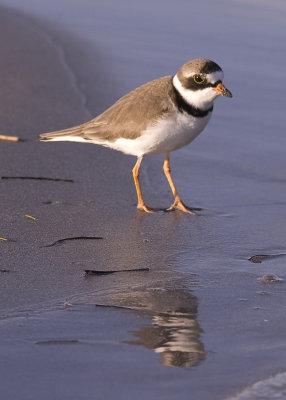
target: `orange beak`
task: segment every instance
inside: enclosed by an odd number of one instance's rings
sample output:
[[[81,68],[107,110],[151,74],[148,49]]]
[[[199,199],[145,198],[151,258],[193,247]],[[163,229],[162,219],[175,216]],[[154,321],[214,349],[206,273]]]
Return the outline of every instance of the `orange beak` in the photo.
[[[232,97],[232,93],[221,83],[220,83],[216,86],[215,90],[219,95],[223,95],[224,96],[232,98],[230,97]]]

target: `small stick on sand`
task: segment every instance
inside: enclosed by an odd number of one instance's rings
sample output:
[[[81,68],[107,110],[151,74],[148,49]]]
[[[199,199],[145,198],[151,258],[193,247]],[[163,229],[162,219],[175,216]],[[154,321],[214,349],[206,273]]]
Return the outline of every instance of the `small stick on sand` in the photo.
[[[26,214],[25,217],[34,221],[38,221],[38,219],[30,215]]]
[[[0,140],[4,140],[9,141],[17,142],[19,141],[19,137],[15,136],[11,136],[5,135],[0,134]]]

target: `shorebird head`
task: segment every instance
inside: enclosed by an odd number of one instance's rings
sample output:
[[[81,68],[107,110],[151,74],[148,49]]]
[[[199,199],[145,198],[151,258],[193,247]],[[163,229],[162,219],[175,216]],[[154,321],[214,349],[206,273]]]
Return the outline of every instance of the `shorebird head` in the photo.
[[[215,98],[220,95],[228,97],[232,97],[231,92],[222,84],[223,76],[223,72],[219,65],[210,60],[204,59],[195,59],[184,64],[173,78],[173,83],[175,87],[187,103],[199,109],[206,110],[211,106]]]

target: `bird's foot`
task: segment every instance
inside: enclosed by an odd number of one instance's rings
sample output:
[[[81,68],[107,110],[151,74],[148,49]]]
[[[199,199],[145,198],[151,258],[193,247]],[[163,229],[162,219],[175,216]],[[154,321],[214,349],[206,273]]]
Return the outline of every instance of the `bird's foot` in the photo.
[[[193,212],[186,206],[184,204],[180,199],[175,199],[175,200],[171,207],[166,210],[169,211],[179,210],[185,213],[187,213],[191,215],[197,215]]]
[[[145,203],[141,203],[139,204],[138,202],[137,208],[138,210],[143,211],[149,213],[153,213],[156,211],[151,208],[145,205]]]

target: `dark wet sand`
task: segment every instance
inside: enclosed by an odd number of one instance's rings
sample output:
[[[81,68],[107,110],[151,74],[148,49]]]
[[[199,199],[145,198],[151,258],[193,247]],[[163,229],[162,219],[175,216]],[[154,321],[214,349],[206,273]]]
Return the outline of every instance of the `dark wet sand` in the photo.
[[[136,211],[136,197],[131,176],[133,158],[100,147],[69,143],[49,144],[37,142],[38,133],[67,127],[87,120],[113,102],[121,91],[119,75],[109,76],[108,58],[97,49],[96,65],[86,66],[92,61],[84,52],[91,45],[47,24],[2,8],[0,15],[1,79],[0,102],[1,133],[19,136],[23,140],[17,143],[0,142],[0,177],[45,177],[72,181],[1,179],[1,237],[9,240],[0,242],[1,365],[0,369],[2,397],[8,399],[147,399],[223,399],[240,391],[248,385],[285,370],[285,260],[274,255],[285,253],[285,189],[280,181],[279,159],[273,160],[273,168],[262,168],[264,151],[249,158],[237,139],[240,129],[235,111],[233,121],[228,114],[224,117],[222,104],[217,108],[220,118],[212,126],[212,135],[195,144],[191,158],[184,150],[174,155],[174,172],[187,203],[201,209],[196,217],[174,213],[141,214]],[[142,181],[147,204],[166,208],[172,200],[161,170],[161,156],[147,159],[142,172]],[[149,271],[126,272],[103,276],[84,276],[84,270],[123,270],[149,267]],[[245,162],[236,164],[230,156],[233,146],[230,139],[223,136],[229,129],[233,130],[238,156]],[[263,284],[257,278],[273,272],[284,280],[276,284]],[[92,236],[104,239],[64,241],[49,247],[54,242],[67,238]],[[261,263],[252,263],[248,259],[259,254],[268,255]],[[215,138],[225,144],[224,148],[215,148]],[[94,94],[87,85],[87,79],[94,83]],[[239,82],[234,79],[233,86],[239,90]]]

